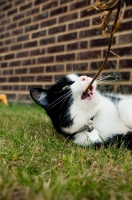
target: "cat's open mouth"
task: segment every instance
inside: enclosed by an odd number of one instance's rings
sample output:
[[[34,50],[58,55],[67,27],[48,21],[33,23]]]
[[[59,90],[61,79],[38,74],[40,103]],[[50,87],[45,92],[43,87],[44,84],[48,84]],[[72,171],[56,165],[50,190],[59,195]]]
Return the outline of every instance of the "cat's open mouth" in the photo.
[[[83,93],[81,99],[83,100],[88,99],[86,100],[91,100],[91,96],[94,94],[93,91],[93,86],[90,86],[89,91],[88,93],[84,92]]]

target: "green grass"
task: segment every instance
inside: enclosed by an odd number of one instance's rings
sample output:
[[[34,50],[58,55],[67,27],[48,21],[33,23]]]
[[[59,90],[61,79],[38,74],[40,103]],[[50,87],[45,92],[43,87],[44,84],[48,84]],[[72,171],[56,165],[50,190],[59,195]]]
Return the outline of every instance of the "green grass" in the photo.
[[[83,148],[75,145],[58,134],[57,134],[52,126],[50,121],[42,109],[35,105],[10,104],[7,108],[1,102],[0,107],[0,200],[35,200],[88,200],[86,199],[95,200],[109,200],[107,199],[116,200],[125,200],[132,199],[132,155],[130,151],[123,147],[119,149],[113,147],[106,149],[102,147],[100,150],[95,150],[91,148]]]

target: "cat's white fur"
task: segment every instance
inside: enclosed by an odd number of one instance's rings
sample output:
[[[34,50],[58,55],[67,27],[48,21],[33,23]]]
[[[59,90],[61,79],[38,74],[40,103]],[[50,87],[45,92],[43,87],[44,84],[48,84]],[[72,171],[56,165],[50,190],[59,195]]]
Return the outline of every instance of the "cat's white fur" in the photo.
[[[132,96],[122,96],[124,95],[118,96],[122,99],[118,102],[114,104],[110,99],[103,96],[98,92],[96,88],[97,83],[98,82],[94,81],[93,86],[93,95],[91,95],[91,100],[86,99],[82,101],[81,97],[83,93],[86,89],[91,80],[91,78],[86,76],[82,76],[78,77],[75,75],[69,75],[70,79],[74,81],[76,81],[70,86],[72,91],[74,100],[74,104],[71,107],[70,112],[71,118],[75,120],[74,121],[73,125],[68,128],[61,128],[66,132],[71,133],[76,132],[83,127],[83,126],[88,125],[89,121],[92,117],[94,117],[93,122],[94,127],[93,131],[90,132],[86,131],[82,131],[76,134],[73,142],[80,145],[84,146],[88,146],[92,143],[98,142],[102,142],[102,140],[105,140],[115,134],[125,134],[130,131],[132,131]]]

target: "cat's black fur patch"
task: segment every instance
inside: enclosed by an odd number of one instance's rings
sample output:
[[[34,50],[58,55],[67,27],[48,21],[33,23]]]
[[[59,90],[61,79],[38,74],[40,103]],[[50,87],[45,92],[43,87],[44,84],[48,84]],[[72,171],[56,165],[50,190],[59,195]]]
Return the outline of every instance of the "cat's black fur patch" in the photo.
[[[43,107],[46,111],[49,117],[51,118],[52,122],[58,133],[60,133],[66,136],[69,136],[69,134],[67,134],[60,129],[60,127],[64,127],[71,126],[73,122],[73,120],[70,115],[69,108],[73,101],[70,88],[68,88],[68,86],[69,86],[74,83],[74,82],[69,79],[68,77],[65,77],[61,79],[54,85],[49,89],[47,90],[45,90],[46,96],[46,104],[44,103],[42,103],[41,107]],[[30,92],[30,94],[35,101],[40,105],[40,102],[38,102],[37,97],[35,100],[32,94],[35,89],[37,94],[37,88],[33,88]],[[67,89],[66,87],[67,86]]]
[[[109,139],[103,143],[102,141],[102,143],[98,143],[94,144],[94,148],[97,149],[101,148],[102,144],[105,148],[108,148],[110,146],[116,145],[117,148],[119,148],[123,146],[130,150],[132,150],[132,132],[129,132],[125,135],[121,134],[119,135],[115,135],[111,138],[107,138]]]

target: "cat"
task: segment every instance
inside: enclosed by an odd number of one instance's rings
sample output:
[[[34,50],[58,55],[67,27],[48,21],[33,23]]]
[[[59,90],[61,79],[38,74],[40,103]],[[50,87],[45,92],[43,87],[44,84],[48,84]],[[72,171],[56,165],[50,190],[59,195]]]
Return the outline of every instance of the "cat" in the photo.
[[[86,147],[93,146],[96,148],[101,146],[102,144],[107,146],[116,142],[121,146],[122,143],[130,149],[132,148],[132,95],[108,94],[110,93],[103,94],[97,90],[97,81],[95,80],[90,88],[89,94],[84,93],[92,78],[84,75],[70,74],[65,76],[47,90],[39,88],[34,88],[30,90],[30,94],[33,100],[42,107],[43,107],[50,118],[57,132],[72,140],[76,144]]]

